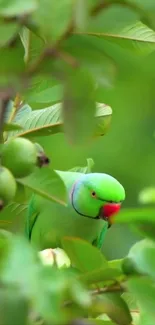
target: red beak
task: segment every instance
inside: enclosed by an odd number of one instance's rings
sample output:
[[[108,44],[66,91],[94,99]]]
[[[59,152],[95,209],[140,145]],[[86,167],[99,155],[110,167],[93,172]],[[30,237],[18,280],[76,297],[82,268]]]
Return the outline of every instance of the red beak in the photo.
[[[111,224],[110,220],[109,220],[111,216],[119,212],[119,211],[121,207],[121,203],[108,203],[100,209],[100,213],[99,217],[104,220],[108,220],[109,225]]]
[[[121,204],[119,203],[120,204],[116,203],[110,203],[106,204],[103,208],[103,214],[105,218],[109,218],[110,217],[114,214],[118,213],[121,207]]]

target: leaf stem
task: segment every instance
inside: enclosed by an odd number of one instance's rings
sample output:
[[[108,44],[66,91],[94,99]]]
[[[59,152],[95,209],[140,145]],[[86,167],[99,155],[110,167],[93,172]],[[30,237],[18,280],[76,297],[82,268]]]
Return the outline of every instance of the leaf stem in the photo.
[[[14,101],[14,105],[13,106],[12,111],[9,118],[8,123],[11,123],[14,119],[19,108],[20,108],[21,100],[21,96],[17,93]]]
[[[14,119],[16,115],[18,110],[19,110],[21,103],[21,96],[17,93],[15,98],[14,103],[10,116],[9,115],[8,123],[11,123]],[[7,132],[4,132],[3,138],[4,136],[4,143],[7,139]]]

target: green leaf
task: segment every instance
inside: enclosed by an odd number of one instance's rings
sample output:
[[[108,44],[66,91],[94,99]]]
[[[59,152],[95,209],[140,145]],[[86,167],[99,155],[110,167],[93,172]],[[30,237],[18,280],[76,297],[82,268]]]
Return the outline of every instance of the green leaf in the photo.
[[[2,265],[2,268],[0,276],[1,280],[5,282],[3,283],[8,283],[14,285],[24,286],[25,294],[26,297],[29,293],[31,284],[31,277],[34,276],[35,272],[37,271],[38,265],[36,264],[37,258],[36,252],[30,249],[29,244],[25,238],[13,236],[12,237],[8,239],[8,244],[9,244],[7,253]],[[26,284],[28,285],[26,287],[25,284]]]
[[[25,62],[28,67],[32,64],[35,64],[37,59],[39,58],[40,54],[44,49],[45,48],[45,44],[43,40],[27,28],[25,27],[23,27],[20,32],[20,36],[24,49],[25,53],[24,58]]]
[[[23,128],[23,132],[13,132],[9,134],[9,137],[19,136],[23,136],[28,138],[36,136],[45,136],[61,132],[63,132],[62,108],[62,104],[57,104],[50,107],[39,110],[32,111],[32,109],[30,113],[30,108],[26,104],[22,109],[18,110],[20,115],[17,114],[15,121],[20,124]],[[94,136],[99,136],[104,135],[107,131],[109,127],[111,119],[112,110],[109,106],[100,103],[97,106],[95,117],[95,129]]]
[[[91,1],[87,0],[83,1],[84,0],[77,0],[74,5],[74,22],[76,26],[76,27],[79,31],[83,31],[86,28],[89,17],[89,13],[90,5]]]
[[[11,123],[4,123],[3,128],[3,130],[8,132],[16,130],[22,130],[22,128],[19,124]]]
[[[42,80],[41,78],[41,83],[39,83],[38,88],[38,92],[36,88],[32,89],[26,94],[25,98],[29,104],[36,108],[40,107],[41,108],[46,106],[44,105],[48,105],[50,106],[57,103],[58,102],[62,101],[62,97],[63,91],[62,85],[56,85],[52,87],[49,87],[48,84],[48,77],[46,80]],[[43,87],[43,91],[39,89]]]
[[[128,223],[130,227],[132,227],[137,231],[143,235],[144,235],[154,240],[155,236],[155,225],[154,212],[154,208],[139,208],[131,209],[123,209],[122,210],[117,216],[117,218],[112,218],[115,223]]]
[[[135,321],[135,325],[139,325],[140,324],[145,325],[149,325],[154,323],[154,316],[151,315],[147,312],[141,308],[139,308],[140,310],[139,317],[137,324]]]
[[[25,70],[24,59],[24,53],[22,45],[20,41],[21,40],[16,40],[16,42],[14,46],[10,47],[4,47],[0,49],[0,69],[1,73],[0,80],[0,84],[5,85],[11,85],[9,84],[16,86],[17,83],[19,87],[19,81],[18,79],[24,71]]]
[[[131,325],[132,319],[129,309],[127,305],[123,299],[121,297],[119,293],[104,293],[102,296],[98,297],[98,301],[103,307],[103,308],[102,312],[106,313],[111,320],[116,323],[120,325]]]
[[[94,270],[90,272],[85,273],[84,275],[80,275],[79,279],[82,281],[86,282],[88,284],[95,284],[101,282],[105,283],[110,281],[114,282],[118,280],[122,275],[122,271],[114,268],[109,268],[111,267],[103,266],[105,267],[95,270]]]
[[[68,284],[68,280],[63,272],[58,272],[56,268],[52,268],[44,267],[41,263],[38,256],[36,251],[30,246],[26,239],[20,236],[12,236],[9,240],[9,248],[5,258],[3,261],[0,277],[1,281],[6,285],[10,287],[12,286],[19,289],[23,297],[27,299],[31,305],[32,310],[36,310],[34,311],[46,320],[48,323],[53,322],[54,324],[58,324],[62,323],[62,320],[65,320],[65,316],[61,309],[64,295],[64,291],[66,291]]]
[[[40,35],[42,35],[50,42],[54,42],[60,38],[65,32],[69,26],[70,23],[72,18],[73,2],[70,0],[61,0],[63,1],[59,2],[56,0],[50,1],[52,0],[45,0],[40,2],[38,9],[35,12],[33,16],[33,20],[34,22],[38,27],[40,31]]]
[[[44,168],[42,169],[36,169],[36,171],[29,176],[21,179],[17,179],[18,183],[23,185],[27,188],[31,190],[35,193],[44,198],[48,200],[53,201],[65,206],[66,204],[66,189],[64,184],[60,177],[52,170],[48,168]]]
[[[1,37],[0,42],[0,47],[2,47],[8,44],[18,33],[19,29],[19,25],[16,23],[5,23],[5,24],[1,22],[0,23],[0,33]]]
[[[113,222],[118,223],[129,223],[146,222],[144,221],[149,222],[154,221],[154,208],[125,208],[127,209],[122,209],[121,212],[120,211],[118,215],[117,213],[117,218],[113,218]]]
[[[97,108],[96,114],[95,115],[96,119],[95,124],[96,124],[95,129],[95,136],[102,136],[106,134],[110,126],[111,120],[112,111],[111,107],[102,103],[98,103]]]
[[[15,231],[16,233],[19,229],[19,231],[24,228],[24,220],[27,207],[26,203],[19,204],[19,203],[12,202],[8,205],[1,211],[0,216],[0,228],[9,230],[13,232]]]
[[[101,252],[95,247],[88,243],[88,242],[78,238],[64,237],[62,240],[62,245],[64,249],[65,250],[74,266],[78,268],[80,271],[85,272],[92,271],[98,269],[102,267],[106,267],[107,266],[107,262],[105,258]]]
[[[133,4],[140,8],[141,8],[147,12],[147,10],[152,10],[154,9],[155,11],[155,4],[153,0],[148,0],[147,2],[144,0],[127,0],[126,2],[130,4]]]
[[[91,173],[92,171],[93,165],[94,167],[94,162],[92,158],[88,158],[87,161],[87,166],[83,167],[77,166],[79,167],[75,167],[69,170],[70,171],[84,173],[84,174]]]
[[[108,261],[108,264],[110,268],[115,268],[121,270],[122,263],[122,259],[116,259],[118,260],[114,260]]]
[[[100,39],[101,46],[103,46],[102,41],[102,39],[105,40],[115,43],[121,47],[129,50],[138,54],[139,55],[147,55],[155,50],[155,32],[147,26],[139,21],[136,21],[129,24],[124,24],[124,27],[118,25],[120,24],[115,24],[115,26],[114,26],[110,24],[109,28],[105,27],[105,29],[103,23],[105,13],[101,13],[101,14],[95,17],[96,21],[96,25],[94,19],[92,20],[90,25],[87,29],[87,31],[82,34],[97,37]],[[119,14],[120,16],[120,11]]]
[[[17,289],[11,287],[7,288],[1,288],[0,291],[0,307],[1,323],[7,325],[27,325],[28,311],[28,304],[26,300],[25,300]]]
[[[135,298],[133,294],[132,296],[132,294],[128,292],[124,292],[121,296],[125,301],[127,304],[130,310],[137,310],[138,308],[137,304],[137,300]]]
[[[64,124],[64,128],[68,138],[71,143],[77,143],[82,142],[89,139],[93,133],[94,127],[94,117],[96,109],[96,105],[95,101],[94,94],[95,87],[94,82],[90,74],[84,69],[79,69],[74,71],[70,76],[68,76],[64,86],[63,112]]]
[[[113,60],[108,56],[106,56],[105,50],[103,45],[101,41],[94,37],[92,37],[88,35],[83,35],[79,34],[81,35],[73,35],[63,43],[63,48],[65,51],[70,53],[73,57],[77,59],[77,62],[81,64],[81,66],[86,67],[95,79],[97,84],[101,86],[107,87],[111,87],[113,84],[115,80],[117,67],[115,61]]]
[[[155,203],[155,187],[147,187],[149,188],[144,188],[139,194],[139,198],[138,198],[140,203],[144,204]]]
[[[89,20],[89,25],[88,23],[87,28],[89,31],[100,32],[102,31],[107,32],[111,32],[115,33],[116,31],[120,31],[127,26],[131,24],[133,24],[139,20],[140,20],[141,10],[134,11],[130,6],[131,5],[125,5],[131,0],[123,0],[123,2],[118,2],[114,0],[107,0],[105,6],[107,7],[102,10],[97,11],[99,12],[95,12],[94,9],[96,7],[94,2],[94,7],[92,12],[92,16]]]
[[[16,194],[14,200],[15,202],[23,204],[21,203],[24,203],[26,200],[26,196],[25,189],[24,185],[23,185],[19,183],[17,183],[17,187]]]
[[[115,325],[117,324],[111,321],[102,320],[102,319],[88,318],[88,322],[87,323],[91,325]]]
[[[15,16],[24,14],[25,15],[30,13],[37,8],[37,1],[35,0],[27,0],[26,2],[22,2],[19,0],[1,0],[0,5],[0,12],[1,16],[7,17],[11,16]]]
[[[29,105],[26,104],[24,105],[19,109],[21,110],[18,110],[16,115],[15,116],[13,120],[13,121],[16,125],[17,123],[22,117],[27,116],[28,118],[28,116],[31,112],[32,111]],[[9,123],[10,116],[12,112],[14,106],[14,102],[10,100],[7,106],[5,113],[4,119],[5,123]],[[20,126],[21,128],[21,125]]]
[[[132,246],[127,257],[127,261],[131,262],[130,263],[130,265],[128,262],[129,268],[131,267],[133,268],[140,273],[149,275],[154,278],[155,278],[155,262],[154,258],[155,252],[155,243],[152,241],[148,239],[145,239],[138,242]],[[126,258],[124,261],[125,262]]]
[[[155,289],[154,284],[150,279],[146,278],[131,278],[133,279],[129,279],[127,283],[127,287],[130,293],[134,295],[135,299],[136,299],[138,304],[145,313],[146,311],[146,313],[154,318],[155,316],[154,300],[155,294]]]
[[[75,302],[83,308],[84,308],[87,307],[85,308],[91,307],[92,299],[92,298],[89,292],[82,286],[80,282],[74,280],[73,282],[72,280],[72,284],[70,290],[72,296]]]

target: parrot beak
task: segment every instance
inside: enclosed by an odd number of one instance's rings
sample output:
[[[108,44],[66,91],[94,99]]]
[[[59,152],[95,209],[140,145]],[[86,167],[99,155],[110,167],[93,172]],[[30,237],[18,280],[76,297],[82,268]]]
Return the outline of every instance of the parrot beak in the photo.
[[[102,207],[101,207],[100,211],[99,218],[104,220],[107,221],[108,221],[109,227],[111,226],[110,217],[115,214],[118,213],[121,207],[121,203],[108,203],[106,204]]]

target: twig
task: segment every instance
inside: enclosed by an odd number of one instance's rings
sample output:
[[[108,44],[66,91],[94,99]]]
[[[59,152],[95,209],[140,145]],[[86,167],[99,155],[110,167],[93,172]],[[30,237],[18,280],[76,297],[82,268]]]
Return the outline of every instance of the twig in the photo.
[[[14,119],[18,110],[20,107],[21,102],[21,98],[19,94],[17,94],[15,98],[14,103],[12,110],[12,111],[9,118],[8,123],[11,123]]]
[[[16,115],[18,110],[19,110],[21,103],[21,98],[19,94],[17,94],[15,98],[13,107],[10,115],[8,121],[8,123],[11,123],[14,119]],[[8,140],[7,139],[7,132],[4,132],[3,138],[4,136],[4,141]]]
[[[124,289],[122,284],[116,284],[118,285],[109,286],[101,288],[96,289],[89,291],[90,295],[94,296],[106,293],[111,293],[118,292],[123,293],[125,291],[125,287]],[[63,307],[65,307],[70,305],[74,302],[70,301],[66,301],[65,303],[64,301]]]
[[[120,285],[115,285],[107,287],[95,289],[91,291],[90,290],[91,295],[98,295],[106,293],[117,292],[123,292],[126,290],[121,286],[123,285],[118,284]]]
[[[10,89],[1,89],[0,92],[0,143],[3,143],[3,126],[5,115],[6,109],[12,94],[12,90]]]

